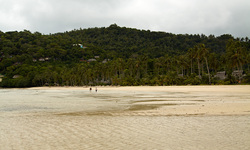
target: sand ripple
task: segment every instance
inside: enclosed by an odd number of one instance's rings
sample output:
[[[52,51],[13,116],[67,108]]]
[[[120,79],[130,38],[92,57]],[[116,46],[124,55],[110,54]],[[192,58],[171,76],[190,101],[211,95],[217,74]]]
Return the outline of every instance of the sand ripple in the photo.
[[[175,87],[163,87],[151,88],[153,87],[140,88],[135,93],[136,88],[106,89],[101,90],[97,93],[91,93],[87,91],[71,89],[66,90],[58,89],[49,90],[43,89],[0,90],[0,150],[70,150],[74,149],[81,150],[114,150],[121,149],[150,150],[154,149],[161,150],[166,150],[170,149],[179,150],[209,150],[213,149],[228,150],[236,150],[234,149],[246,150],[250,150],[250,107],[249,102],[250,94],[248,90],[250,86],[240,87],[218,87],[214,90],[204,87],[205,89],[192,87]],[[234,92],[230,92],[229,88],[232,88]]]
[[[57,149],[67,150],[70,149],[108,149],[112,150],[117,149],[187,149],[222,149],[233,150],[238,149],[245,150],[250,149],[250,120],[250,116],[212,116],[200,117],[202,116],[191,117],[177,116],[167,117],[115,116],[117,117],[107,116],[59,116],[25,116],[27,117],[10,118],[0,117],[0,136],[1,150],[26,149],[24,150]]]

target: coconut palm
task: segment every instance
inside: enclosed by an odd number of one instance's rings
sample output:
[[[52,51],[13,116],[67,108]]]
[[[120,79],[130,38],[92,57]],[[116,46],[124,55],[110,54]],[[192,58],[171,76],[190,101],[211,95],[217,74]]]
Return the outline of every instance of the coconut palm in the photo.
[[[186,67],[187,67],[187,59],[186,55],[181,55],[177,58],[179,59],[179,64],[182,70],[182,76],[184,76]]]
[[[235,41],[231,40],[227,43],[226,50],[226,56],[228,60],[229,64],[229,67],[232,69],[236,67],[239,73],[240,70],[242,70],[242,66],[246,63],[247,59],[246,61],[246,50],[244,46],[242,45],[240,41]],[[241,80],[241,75],[239,75],[239,80]]]
[[[194,48],[191,48],[189,49],[187,54],[190,60],[191,64],[191,75],[193,72],[193,61],[195,57],[195,52]]]
[[[201,66],[200,64],[203,59],[205,60],[206,65],[209,78],[209,84],[211,84],[211,80],[209,68],[208,61],[209,51],[210,50],[206,48],[205,45],[206,44],[199,44],[194,47],[195,52],[194,57],[195,58],[197,59],[198,67],[199,78],[201,78],[201,73],[200,68],[201,70]]]
[[[206,63],[207,70],[209,78],[209,84],[211,84],[210,71],[209,70],[208,59],[207,59],[209,55],[209,49],[206,48],[204,44],[200,44],[199,47],[202,58],[204,58]]]
[[[200,67],[200,62],[202,57],[201,54],[201,50],[197,44],[194,48],[194,53],[195,51],[194,56],[194,58],[197,59],[198,68],[198,72],[199,78],[201,78]]]

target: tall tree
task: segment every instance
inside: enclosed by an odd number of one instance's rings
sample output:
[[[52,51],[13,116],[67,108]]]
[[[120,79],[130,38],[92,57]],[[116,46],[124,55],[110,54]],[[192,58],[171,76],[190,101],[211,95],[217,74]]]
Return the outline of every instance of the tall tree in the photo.
[[[200,44],[199,47],[200,50],[199,50],[201,54],[199,55],[203,56],[201,57],[205,59],[207,70],[209,78],[209,84],[211,84],[211,80],[209,67],[208,63],[209,49],[205,47],[205,44]]]
[[[195,57],[195,52],[194,48],[191,48],[189,49],[187,54],[191,64],[190,63],[191,71],[191,75],[193,72],[193,60]]]
[[[245,64],[247,60],[246,59],[246,49],[240,41],[229,40],[226,46],[226,57],[227,57],[230,69],[234,69],[236,67],[238,71],[239,75],[239,80],[241,80],[242,76],[241,77],[240,70],[244,69],[243,68],[244,63]]]
[[[194,53],[194,58],[198,59],[197,60],[198,68],[198,73],[200,80],[201,78],[200,66],[200,62],[202,58],[201,52],[201,48],[200,50],[199,45],[197,45],[194,47],[195,55]]]

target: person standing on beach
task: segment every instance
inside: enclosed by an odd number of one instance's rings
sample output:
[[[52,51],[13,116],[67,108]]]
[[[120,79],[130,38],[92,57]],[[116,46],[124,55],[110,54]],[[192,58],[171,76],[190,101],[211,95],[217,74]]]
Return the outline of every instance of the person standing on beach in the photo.
[[[95,90],[97,93],[97,86]]]
[[[91,93],[92,89],[90,86],[90,91]]]

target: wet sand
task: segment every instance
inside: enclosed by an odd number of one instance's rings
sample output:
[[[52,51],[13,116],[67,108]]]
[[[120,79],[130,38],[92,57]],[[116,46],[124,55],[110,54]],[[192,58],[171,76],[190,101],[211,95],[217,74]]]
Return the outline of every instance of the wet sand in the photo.
[[[0,150],[25,149],[29,150],[38,149],[163,149],[226,149],[250,149],[250,85],[243,86],[177,86],[155,87],[139,86],[141,87],[98,87],[98,92],[92,91],[91,93],[87,87],[44,87],[24,89],[0,89]]]

